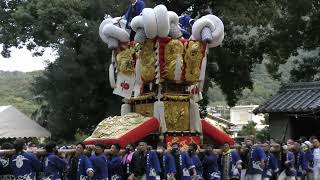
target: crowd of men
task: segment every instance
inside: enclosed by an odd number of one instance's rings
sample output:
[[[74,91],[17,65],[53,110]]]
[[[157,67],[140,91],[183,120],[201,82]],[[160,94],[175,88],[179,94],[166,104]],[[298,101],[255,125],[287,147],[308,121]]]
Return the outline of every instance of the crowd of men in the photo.
[[[137,179],[146,180],[174,180],[204,179],[207,180],[229,180],[233,179],[256,180],[286,179],[291,180],[297,179],[320,180],[320,145],[319,140],[315,137],[311,137],[310,140],[302,139],[299,141],[294,141],[290,139],[278,150],[273,149],[270,142],[259,143],[254,143],[252,139],[246,139],[243,144],[231,149],[228,143],[224,144],[219,152],[213,149],[213,145],[205,145],[200,152],[197,144],[190,144],[187,151],[182,151],[178,143],[171,144],[171,149],[166,149],[161,143],[154,150],[144,142],[139,142],[137,148],[132,144],[128,144],[123,152],[120,153],[120,147],[117,143],[112,145],[108,154],[105,153],[105,145],[102,143],[97,143],[94,147],[87,150],[85,145],[81,143],[77,143],[75,153],[67,156],[65,153],[58,153],[57,147],[55,143],[48,143],[45,147],[46,152],[44,156],[39,156],[34,152],[27,152],[24,140],[18,138],[13,145],[5,142],[0,149],[15,149],[15,155],[7,155],[0,157],[0,175],[1,179],[33,180],[37,179],[52,180],[59,180],[63,179],[78,180],[88,179],[97,180],[133,180]]]

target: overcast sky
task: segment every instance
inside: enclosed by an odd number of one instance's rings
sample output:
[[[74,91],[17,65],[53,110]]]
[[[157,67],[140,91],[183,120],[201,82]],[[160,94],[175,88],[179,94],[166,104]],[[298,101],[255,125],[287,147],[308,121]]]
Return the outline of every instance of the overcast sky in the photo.
[[[51,49],[47,49],[42,57],[32,57],[32,53],[26,49],[18,49],[12,48],[12,51],[11,58],[3,58],[0,54],[0,70],[7,71],[19,71],[28,72],[38,70],[43,70],[46,66],[46,65],[45,61],[48,60],[52,62],[55,58],[54,53]]]

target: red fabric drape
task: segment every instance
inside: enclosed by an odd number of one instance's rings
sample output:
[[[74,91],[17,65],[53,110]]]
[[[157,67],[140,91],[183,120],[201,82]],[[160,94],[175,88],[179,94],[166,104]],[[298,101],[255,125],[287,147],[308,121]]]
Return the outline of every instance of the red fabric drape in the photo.
[[[227,134],[214,126],[207,121],[205,120],[201,120],[203,134],[209,137],[215,141],[218,145],[223,145],[225,143],[229,143],[230,145],[234,145],[235,143],[235,141]]]

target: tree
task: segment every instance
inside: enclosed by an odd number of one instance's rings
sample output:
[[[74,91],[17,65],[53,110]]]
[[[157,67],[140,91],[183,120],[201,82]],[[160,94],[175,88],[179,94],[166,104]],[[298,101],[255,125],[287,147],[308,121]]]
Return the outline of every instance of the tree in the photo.
[[[247,125],[243,126],[242,130],[239,132],[239,136],[250,136],[248,135],[256,136],[257,132],[256,127],[255,129],[256,123],[252,121],[250,121]]]
[[[281,75],[279,71],[279,66],[286,63],[291,56],[297,56],[299,50],[310,51],[319,49],[320,39],[320,4],[318,0],[309,1],[301,0],[293,0],[289,1],[279,1],[279,14],[273,24],[274,31],[265,41],[266,47],[265,52],[268,58],[267,68],[270,74],[272,74],[274,78],[280,79]],[[296,70],[290,71],[294,77],[290,80],[296,81],[303,80],[312,80],[311,76],[314,71],[309,71],[311,68],[302,68],[300,71],[301,75],[298,75]],[[305,59],[295,63],[299,66],[303,67],[312,64]],[[317,65],[317,61],[312,61],[313,66]],[[318,57],[320,55],[318,50]]]
[[[111,53],[100,39],[98,33],[98,27],[106,13],[114,15],[121,15],[126,9],[126,3],[113,0],[99,0],[95,1],[83,0],[73,0],[69,1],[59,0],[34,0],[24,1],[15,0],[11,1],[2,1],[0,13],[6,15],[1,17],[1,23],[5,25],[1,30],[1,40],[4,44],[2,54],[6,57],[11,56],[8,47],[24,45],[34,52],[35,55],[41,55],[42,51],[41,47],[53,47],[57,52],[57,58],[55,62],[49,64],[41,76],[37,77],[32,87],[35,98],[41,105],[33,117],[39,120],[40,123],[50,129],[54,138],[73,139],[75,132],[79,129],[86,133],[92,131],[95,125],[106,117],[118,113],[120,109],[121,100],[112,94],[112,90],[109,86],[107,69]]]
[[[319,81],[320,79],[320,57],[319,55],[315,57],[304,57],[300,60],[302,61],[295,61],[295,67],[291,70],[290,75],[291,73],[291,80],[295,82],[300,81]]]
[[[264,127],[262,130],[261,130],[257,132],[256,136],[257,140],[262,141],[260,142],[264,142],[270,140],[270,130],[269,126]]]

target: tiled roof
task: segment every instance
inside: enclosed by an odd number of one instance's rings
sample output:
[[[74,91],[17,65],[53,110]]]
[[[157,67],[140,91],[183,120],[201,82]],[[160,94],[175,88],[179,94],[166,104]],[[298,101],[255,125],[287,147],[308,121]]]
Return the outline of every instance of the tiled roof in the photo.
[[[277,95],[274,96],[269,100],[257,108],[252,112],[257,113],[261,113],[280,112],[295,113],[314,112],[320,110],[320,81],[315,82],[306,82],[296,83],[284,84],[280,89]]]

